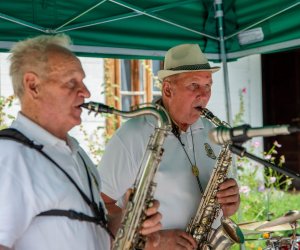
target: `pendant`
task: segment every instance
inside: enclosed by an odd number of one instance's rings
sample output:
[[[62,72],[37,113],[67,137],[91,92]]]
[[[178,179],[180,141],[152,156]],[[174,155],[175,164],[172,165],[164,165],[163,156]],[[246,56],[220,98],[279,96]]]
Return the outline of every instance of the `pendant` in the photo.
[[[209,144],[208,143],[204,143],[206,153],[208,157],[215,160],[216,158],[216,156],[213,150]]]
[[[195,165],[192,166],[192,170],[193,176],[194,174],[197,178],[199,175],[199,170],[197,166]]]

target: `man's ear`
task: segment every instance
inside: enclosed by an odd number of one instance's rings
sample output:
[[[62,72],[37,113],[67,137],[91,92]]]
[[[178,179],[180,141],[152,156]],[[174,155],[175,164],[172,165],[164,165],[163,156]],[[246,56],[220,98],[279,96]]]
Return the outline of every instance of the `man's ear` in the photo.
[[[36,98],[39,92],[39,86],[40,82],[39,78],[35,73],[31,72],[26,72],[23,77],[24,91],[30,95],[34,98]]]
[[[162,85],[162,89],[163,93],[166,97],[171,97],[172,93],[171,84],[169,81],[164,81]]]

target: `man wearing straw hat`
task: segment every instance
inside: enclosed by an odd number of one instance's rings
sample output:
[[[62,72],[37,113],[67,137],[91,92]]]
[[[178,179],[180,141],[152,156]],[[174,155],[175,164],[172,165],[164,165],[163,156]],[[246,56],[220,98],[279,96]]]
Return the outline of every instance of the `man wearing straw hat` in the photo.
[[[173,131],[168,134],[163,146],[165,151],[155,179],[157,186],[155,193],[155,199],[159,200],[161,205],[159,210],[162,215],[162,229],[158,234],[160,240],[158,244],[148,244],[149,249],[194,249],[197,245],[192,236],[186,233],[185,230],[190,220],[195,214],[216,162],[221,147],[212,144],[208,138],[208,132],[213,126],[208,120],[200,117],[199,107],[206,107],[211,95],[212,79],[212,73],[218,71],[220,67],[211,67],[206,58],[197,44],[183,44],[172,48],[165,54],[164,69],[158,72],[159,79],[162,83],[162,97],[158,102],[168,111],[173,123]],[[115,215],[121,212],[120,203],[126,190],[132,186],[135,179],[150,136],[154,131],[156,120],[149,116],[144,116],[131,119],[122,126],[109,141],[101,161],[99,170],[103,181],[102,196],[110,213]],[[217,197],[224,216],[231,216],[237,211],[240,201],[237,182],[232,179],[228,179],[219,186]],[[216,220],[213,226],[217,227],[221,221]]]

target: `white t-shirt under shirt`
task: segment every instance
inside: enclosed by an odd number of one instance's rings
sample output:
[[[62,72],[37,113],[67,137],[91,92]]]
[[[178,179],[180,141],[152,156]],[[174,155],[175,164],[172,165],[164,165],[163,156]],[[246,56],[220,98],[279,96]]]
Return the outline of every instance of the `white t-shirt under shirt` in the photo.
[[[161,163],[155,177],[157,184],[154,197],[160,202],[160,206],[159,210],[162,215],[162,225],[163,229],[180,229],[185,230],[188,223],[195,214],[200,202],[201,196],[200,189],[195,176],[192,173],[190,162],[177,138],[170,132],[165,140],[163,147],[165,151],[164,152]],[[102,182],[102,192],[116,200],[121,201],[123,195],[128,188],[132,187],[136,177],[151,134],[153,134],[156,121],[152,116],[147,115],[130,119],[116,132],[107,145],[99,167],[99,171]],[[192,163],[197,165],[200,173],[200,181],[204,191],[209,179],[212,171],[216,163],[216,159],[212,159],[212,152],[208,152],[210,147],[217,158],[220,150],[220,147],[211,143],[208,138],[208,131],[214,126],[207,120],[201,118],[186,131],[181,133],[181,139]]]
[[[0,145],[1,149],[0,158],[0,244],[18,250],[67,250],[82,249],[89,250],[110,249],[110,238],[103,228],[93,223],[75,220],[62,216],[36,216],[42,212],[53,209],[72,210],[93,216],[92,212],[75,187],[59,169],[39,152],[15,141],[0,139]],[[11,126],[19,131],[38,144],[44,145],[43,150],[68,173],[87,196],[91,198],[86,171],[78,152],[83,157],[91,175],[94,199],[98,204],[100,200],[100,181],[99,176],[93,164],[74,138],[68,137],[68,145],[22,115],[18,114],[17,120]]]

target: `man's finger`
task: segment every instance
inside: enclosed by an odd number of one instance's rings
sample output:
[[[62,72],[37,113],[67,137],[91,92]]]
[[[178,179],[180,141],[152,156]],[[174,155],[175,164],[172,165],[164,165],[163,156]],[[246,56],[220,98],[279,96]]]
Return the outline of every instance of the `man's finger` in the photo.
[[[235,203],[239,201],[239,196],[237,195],[231,195],[233,196],[229,196],[218,198],[218,203],[221,204],[228,204]]]
[[[157,213],[153,215],[145,220],[142,225],[143,228],[147,228],[152,227],[159,223],[161,221],[162,217],[163,216],[159,213]]]
[[[239,190],[237,186],[233,186],[235,187],[231,187],[224,190],[219,190],[217,193],[217,197],[220,198],[231,196],[237,195],[239,194]]]
[[[195,240],[191,235],[184,232],[183,231],[181,235],[180,236],[186,241],[184,242],[188,241],[189,245],[192,246],[192,249],[196,248],[197,244]]]
[[[159,202],[157,200],[153,200],[150,205],[149,208],[146,209],[145,214],[148,216],[155,215],[153,214],[157,213],[159,206]]]
[[[144,228],[144,227],[140,230],[140,234],[144,235],[148,235],[153,233],[159,231],[162,227],[161,223],[157,223],[155,226]]]
[[[227,179],[227,180],[220,184],[218,188],[220,189],[218,190],[222,190],[227,189],[231,187],[237,186],[237,182],[233,179]]]

